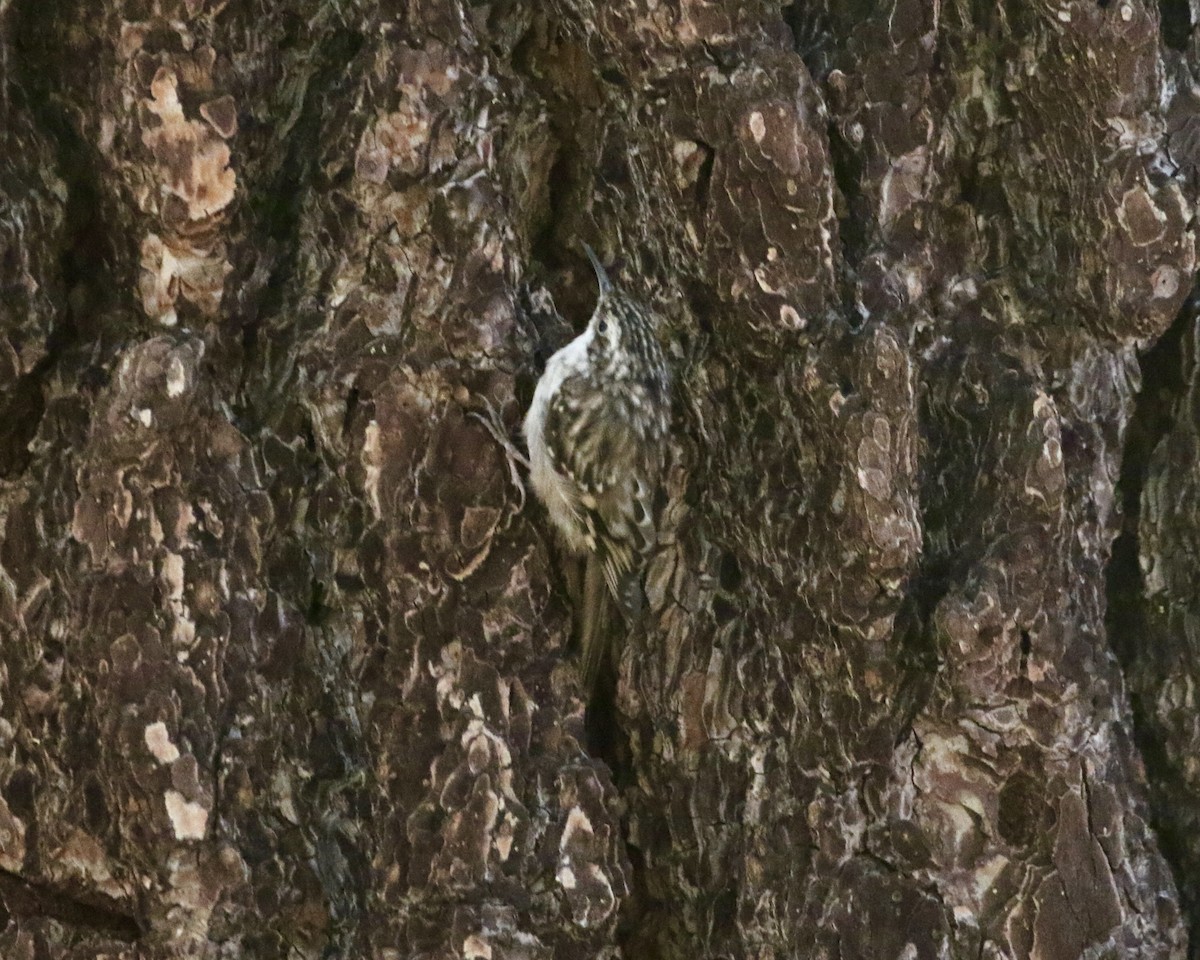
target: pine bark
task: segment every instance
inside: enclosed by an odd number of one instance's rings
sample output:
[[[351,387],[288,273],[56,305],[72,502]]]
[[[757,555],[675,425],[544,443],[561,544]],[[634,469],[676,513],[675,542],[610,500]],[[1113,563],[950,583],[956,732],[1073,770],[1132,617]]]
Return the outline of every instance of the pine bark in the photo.
[[[286,0],[0,0],[0,958],[37,958],[637,958],[1181,958],[1200,940],[1200,397],[1193,215],[1200,155],[1200,51],[1188,3],[1135,0],[617,0]],[[677,387],[646,622],[626,638],[612,695],[586,708],[573,638],[568,569],[517,467],[474,414],[492,405],[514,436],[546,357],[584,324],[595,295],[584,240],[663,318]]]

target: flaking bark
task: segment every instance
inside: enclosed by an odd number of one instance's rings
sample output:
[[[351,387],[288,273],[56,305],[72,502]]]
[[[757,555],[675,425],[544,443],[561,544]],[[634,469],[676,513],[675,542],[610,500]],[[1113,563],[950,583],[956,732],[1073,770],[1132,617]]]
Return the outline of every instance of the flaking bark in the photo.
[[[528,0],[244,3],[237,0],[9,0],[0,19],[0,957],[743,958],[1183,958],[1200,919],[1200,713],[1196,705],[1197,439],[1194,261],[1198,49],[1186,4],[1077,0],[826,2]],[[664,315],[677,385],[658,548],[646,577],[648,620],[623,646],[614,696],[586,713],[561,562],[537,504],[523,500],[505,451],[471,413],[494,405],[514,435],[543,363],[586,319],[595,292],[581,240],[618,263],[621,283]]]

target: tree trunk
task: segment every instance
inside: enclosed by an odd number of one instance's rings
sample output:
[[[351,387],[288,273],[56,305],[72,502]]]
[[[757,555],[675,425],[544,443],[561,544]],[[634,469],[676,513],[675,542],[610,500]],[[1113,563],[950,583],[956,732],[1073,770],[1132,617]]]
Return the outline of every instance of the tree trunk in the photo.
[[[1177,0],[825,0],[413,0],[378,4],[353,0],[0,0],[0,958],[493,958],[1184,958],[1200,932],[1200,383],[1193,218],[1200,150],[1200,9]],[[585,323],[596,293],[581,241],[597,248],[618,284],[659,311],[675,374],[674,420],[644,624],[624,638],[614,690],[586,708],[573,636],[569,569],[515,461],[472,413],[493,405],[514,437],[545,358]]]

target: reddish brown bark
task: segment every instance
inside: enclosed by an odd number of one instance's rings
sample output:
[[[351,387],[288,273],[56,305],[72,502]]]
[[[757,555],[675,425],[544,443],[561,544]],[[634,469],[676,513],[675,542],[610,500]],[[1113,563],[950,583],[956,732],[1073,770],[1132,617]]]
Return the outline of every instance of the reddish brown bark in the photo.
[[[1128,0],[830,2],[417,0],[404,4],[13,0],[0,8],[0,952],[2,957],[1013,957],[1183,957],[1200,912],[1194,633],[1196,462],[1193,350],[1195,48],[1187,9]],[[648,572],[649,622],[626,641],[615,696],[584,714],[561,556],[500,447],[470,414],[489,400],[514,432],[543,361],[586,318],[594,291],[580,241],[604,251],[619,281],[663,314],[678,384],[659,548]]]

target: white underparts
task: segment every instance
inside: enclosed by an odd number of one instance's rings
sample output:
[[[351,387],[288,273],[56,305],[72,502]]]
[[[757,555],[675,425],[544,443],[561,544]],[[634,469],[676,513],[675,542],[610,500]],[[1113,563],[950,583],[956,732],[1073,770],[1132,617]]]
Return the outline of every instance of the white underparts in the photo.
[[[545,423],[551,401],[565,379],[585,369],[588,362],[587,349],[593,338],[593,329],[590,323],[585,331],[551,357],[535,391],[534,397],[524,422],[524,432],[530,457],[531,483],[538,498],[545,504],[551,520],[568,551],[582,556],[595,548],[580,515],[579,492],[577,483],[556,470],[545,439]]]

